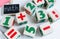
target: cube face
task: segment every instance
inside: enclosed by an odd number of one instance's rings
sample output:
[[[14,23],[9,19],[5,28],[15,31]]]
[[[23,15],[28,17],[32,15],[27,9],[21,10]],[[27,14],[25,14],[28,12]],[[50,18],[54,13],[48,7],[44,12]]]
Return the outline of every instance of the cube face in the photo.
[[[14,24],[14,17],[10,16],[3,16],[0,24],[2,26],[8,27],[12,27]]]
[[[37,4],[35,5],[39,5],[44,4],[44,0],[32,0]]]
[[[14,27],[11,27],[6,33],[5,31],[5,35],[9,38],[7,39],[16,39],[20,38],[20,34],[21,35]]]
[[[46,12],[42,9],[38,9],[37,11],[36,9],[36,15],[35,15],[37,23],[38,22],[40,22],[48,19]]]
[[[10,5],[4,5],[4,14],[12,14],[20,12],[19,11],[19,4],[12,4]]]
[[[26,25],[24,31],[24,35],[31,36],[29,37],[34,37],[36,33],[37,27],[30,25]]]
[[[36,8],[35,4],[31,2],[28,2],[24,7],[27,14],[31,15],[35,12],[35,8]]]
[[[49,12],[51,13],[48,13],[49,15],[52,19],[54,21],[58,20],[60,17],[60,13],[55,10],[57,9],[54,9]]]
[[[21,25],[24,24],[28,23],[27,22],[27,16],[25,12],[19,12],[21,13],[17,13],[16,16],[17,23]]]
[[[49,22],[47,22],[45,23],[41,25],[40,24],[40,29],[42,33],[42,35],[46,35],[52,32],[52,30],[51,26]]]
[[[0,39],[7,39],[1,31],[0,32]]]

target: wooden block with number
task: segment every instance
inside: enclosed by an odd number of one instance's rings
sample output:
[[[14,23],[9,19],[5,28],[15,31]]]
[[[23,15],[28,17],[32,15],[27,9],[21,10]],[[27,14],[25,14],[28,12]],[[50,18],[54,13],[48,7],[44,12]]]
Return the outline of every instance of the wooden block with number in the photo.
[[[54,21],[58,20],[60,18],[60,14],[56,9],[52,9],[52,10],[48,12],[48,14],[52,19]]]
[[[30,37],[35,37],[36,32],[37,28],[36,26],[32,25],[28,24],[30,25],[27,24],[25,27],[24,31],[24,35],[26,35]]]
[[[28,2],[24,7],[27,14],[32,15],[34,14],[35,10],[36,7],[34,3],[30,2]]]
[[[48,18],[45,10],[43,9],[37,9],[36,12],[35,17],[37,22],[42,22],[47,21]]]
[[[21,13],[17,13],[16,16],[16,20],[19,25],[26,24],[27,22],[27,18],[28,20],[26,13],[24,12],[19,12]]]
[[[6,35],[8,39],[19,39],[21,35],[20,32],[19,32],[13,27],[10,28],[10,29],[5,32],[5,36]]]
[[[10,16],[3,16],[1,20],[1,21],[0,25],[6,27],[10,27],[14,26],[14,17]]]
[[[37,6],[38,5],[44,4],[44,0],[33,0]]]
[[[47,23],[42,23],[44,24],[40,25],[40,32],[42,36],[45,35],[46,35],[52,32],[52,30],[51,26],[49,22],[45,22]]]

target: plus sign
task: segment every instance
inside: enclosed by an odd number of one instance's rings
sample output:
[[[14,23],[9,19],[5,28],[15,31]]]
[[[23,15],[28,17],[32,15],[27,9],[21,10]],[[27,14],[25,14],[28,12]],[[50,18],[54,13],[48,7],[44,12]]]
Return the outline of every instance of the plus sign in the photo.
[[[25,18],[25,15],[21,15],[23,14],[21,13],[19,17],[18,15],[18,18],[21,18],[22,21],[24,16]]]
[[[37,0],[37,4],[39,1],[42,2],[42,0]]]

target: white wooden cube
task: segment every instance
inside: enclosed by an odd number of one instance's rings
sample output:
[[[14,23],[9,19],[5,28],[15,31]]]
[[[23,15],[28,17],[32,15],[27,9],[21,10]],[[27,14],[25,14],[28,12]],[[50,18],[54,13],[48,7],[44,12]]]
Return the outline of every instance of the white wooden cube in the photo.
[[[49,22],[47,22],[41,25],[40,26],[40,31],[41,35],[46,35],[52,32],[52,30],[51,26]]]
[[[43,9],[37,9],[36,11],[35,18],[36,16],[36,21],[39,22],[43,22],[47,20],[48,19],[46,11]]]
[[[32,15],[34,14],[35,10],[36,7],[34,3],[30,2],[28,2],[24,7],[27,14]]]
[[[1,26],[10,27],[14,26],[14,17],[10,16],[3,16],[1,20],[0,26],[1,24]]]
[[[21,35],[20,32],[19,32],[13,27],[10,28],[10,29],[5,32],[5,34],[8,38],[9,39],[19,39]]]
[[[38,5],[44,4],[44,0],[33,0],[37,6]]]
[[[54,21],[58,20],[60,18],[60,14],[56,9],[52,9],[52,10],[48,12],[48,14],[52,19]]]
[[[7,39],[7,38],[0,30],[0,39]]]
[[[23,25],[21,24],[26,24],[27,22],[27,16],[25,12],[20,12],[16,14],[16,20],[18,24]]]
[[[36,26],[32,25],[28,24],[30,25],[27,24],[24,29],[24,35],[26,35],[30,37],[35,37],[36,32],[37,28]]]

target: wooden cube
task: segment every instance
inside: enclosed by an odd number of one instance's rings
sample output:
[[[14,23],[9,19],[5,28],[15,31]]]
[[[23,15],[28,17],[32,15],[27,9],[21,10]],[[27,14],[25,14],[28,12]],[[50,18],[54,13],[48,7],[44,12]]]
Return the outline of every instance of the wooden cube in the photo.
[[[44,4],[44,0],[33,0],[37,6],[38,5]]]
[[[27,22],[27,16],[25,12],[19,12],[21,13],[17,13],[16,16],[16,20],[19,25],[26,24]]]
[[[46,11],[42,9],[37,9],[36,12],[35,17],[37,22],[43,22],[47,20],[48,19]]]
[[[49,22],[45,22],[47,23],[42,23],[44,24],[40,25],[40,32],[42,36],[45,35],[46,35],[52,32],[52,30],[51,26]]]
[[[60,13],[55,9],[51,9],[53,10],[49,11],[48,15],[52,18],[53,21],[55,21],[59,19],[60,17]]]
[[[35,10],[36,7],[34,3],[30,2],[28,2],[24,7],[27,14],[32,15],[34,14]]]
[[[37,29],[38,28],[33,25],[31,25],[29,24],[28,26],[28,23],[25,27],[24,31],[24,35],[26,35],[30,37],[35,37],[36,31]]]
[[[7,39],[7,38],[0,30],[0,39]]]
[[[9,39],[19,39],[21,35],[20,32],[19,32],[13,27],[11,27],[7,32],[6,30],[5,34],[8,38]]]
[[[0,24],[1,26],[10,27],[14,26],[14,17],[10,16],[3,16]]]

